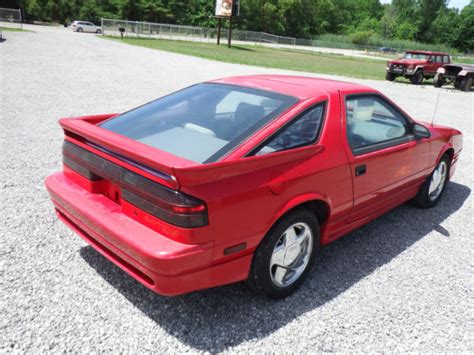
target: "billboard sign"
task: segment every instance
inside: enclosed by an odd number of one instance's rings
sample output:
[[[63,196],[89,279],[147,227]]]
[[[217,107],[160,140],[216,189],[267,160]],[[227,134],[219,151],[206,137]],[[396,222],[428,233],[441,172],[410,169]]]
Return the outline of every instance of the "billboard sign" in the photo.
[[[240,0],[216,0],[215,15],[215,16],[220,17],[227,17],[227,18],[231,17],[238,16],[240,12]]]

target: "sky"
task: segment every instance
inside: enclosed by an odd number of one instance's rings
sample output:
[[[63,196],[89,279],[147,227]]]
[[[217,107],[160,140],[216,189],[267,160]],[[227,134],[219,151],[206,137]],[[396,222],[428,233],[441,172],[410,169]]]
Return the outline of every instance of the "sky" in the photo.
[[[455,7],[461,9],[468,4],[470,0],[450,0],[448,6],[451,7]],[[392,1],[390,0],[381,0],[381,3],[389,3]]]

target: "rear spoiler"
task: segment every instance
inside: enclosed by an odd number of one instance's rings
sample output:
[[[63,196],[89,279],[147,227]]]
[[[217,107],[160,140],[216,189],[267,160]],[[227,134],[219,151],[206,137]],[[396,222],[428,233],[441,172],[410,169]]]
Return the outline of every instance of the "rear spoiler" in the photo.
[[[153,179],[175,189],[179,189],[179,184],[174,175],[173,167],[186,168],[197,165],[196,163],[133,140],[102,128],[97,124],[117,115],[115,114],[109,114],[105,115],[99,115],[69,118],[63,118],[59,120],[59,123],[64,130],[66,139],[82,143],[86,145],[118,159],[130,165],[133,165],[153,175]]]

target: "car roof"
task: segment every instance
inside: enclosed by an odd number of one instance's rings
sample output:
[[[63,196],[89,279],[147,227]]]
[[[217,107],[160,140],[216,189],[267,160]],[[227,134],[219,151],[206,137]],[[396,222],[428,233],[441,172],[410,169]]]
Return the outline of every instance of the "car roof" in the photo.
[[[434,52],[430,51],[416,50],[408,50],[405,52],[410,53],[415,53],[426,54],[431,55],[429,54],[442,55],[449,55],[448,53],[444,52]]]
[[[303,99],[315,97],[326,97],[330,93],[339,91],[348,92],[374,92],[375,90],[369,87],[357,84],[334,80],[300,76],[280,75],[254,75],[250,76],[238,76],[212,80],[211,82],[236,85],[248,87],[275,92]]]

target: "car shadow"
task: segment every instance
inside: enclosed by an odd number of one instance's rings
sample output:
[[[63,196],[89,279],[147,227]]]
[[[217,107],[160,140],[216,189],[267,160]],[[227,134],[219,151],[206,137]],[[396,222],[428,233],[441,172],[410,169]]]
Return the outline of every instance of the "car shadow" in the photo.
[[[147,289],[111,263],[89,246],[81,249],[80,253],[83,259],[107,281],[148,317],[181,342],[197,350],[215,352],[221,351],[246,341],[265,337],[307,312],[317,308],[336,297],[383,265],[388,263],[398,255],[434,230],[447,238],[457,238],[440,224],[461,207],[472,191],[466,186],[453,182],[448,185],[443,198],[437,206],[428,210],[422,210],[408,204],[403,205],[326,247],[322,251],[317,263],[301,288],[287,299],[278,301],[267,299],[252,292],[242,283],[202,291],[175,297],[162,297]]]

